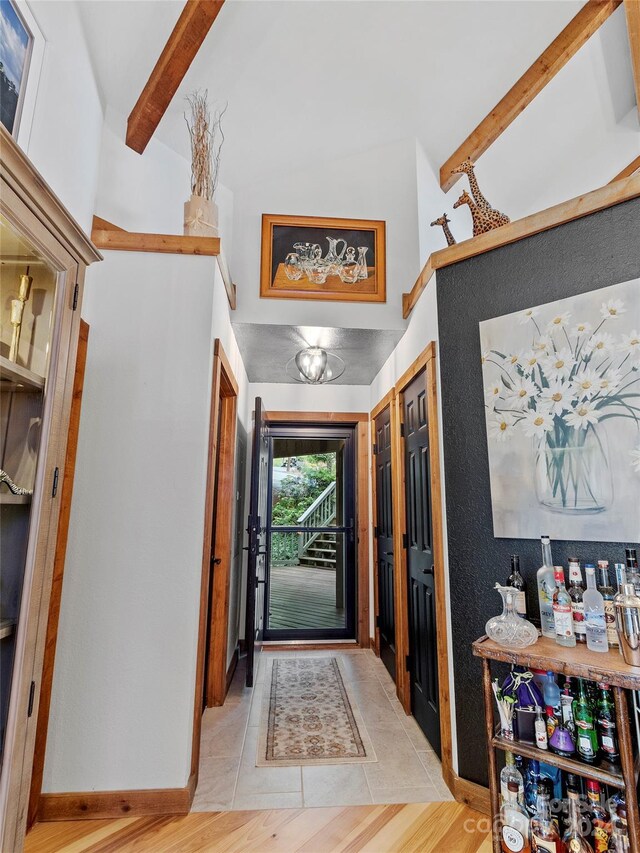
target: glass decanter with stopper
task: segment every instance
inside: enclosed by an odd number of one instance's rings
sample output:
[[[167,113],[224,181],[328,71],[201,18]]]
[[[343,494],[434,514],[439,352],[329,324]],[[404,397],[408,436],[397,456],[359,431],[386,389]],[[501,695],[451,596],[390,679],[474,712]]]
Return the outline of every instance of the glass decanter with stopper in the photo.
[[[516,602],[517,590],[511,587],[503,587],[496,583],[495,588],[503,598],[503,611],[501,615],[492,618],[486,623],[485,630],[490,639],[507,648],[524,648],[536,642],[538,638],[538,632],[533,624],[519,615],[516,609]]]
[[[541,777],[538,782],[535,811],[531,821],[531,848],[534,853],[564,853],[564,846],[551,811],[551,800],[553,792],[552,781],[545,777]]]

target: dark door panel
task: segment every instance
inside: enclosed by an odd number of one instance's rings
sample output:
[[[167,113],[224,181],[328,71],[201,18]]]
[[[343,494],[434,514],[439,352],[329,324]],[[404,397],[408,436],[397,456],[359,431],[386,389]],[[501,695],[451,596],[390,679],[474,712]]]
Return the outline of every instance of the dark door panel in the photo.
[[[377,623],[380,634],[380,658],[395,681],[396,667],[394,589],[394,558],[392,496],[392,468],[390,407],[388,407],[375,418],[375,428],[376,526],[378,590],[378,618]]]
[[[411,702],[413,714],[435,751],[440,755],[440,730],[437,661],[437,637],[435,611],[434,561],[432,544],[431,481],[425,374],[421,372],[404,391],[403,409],[404,421],[408,590]]]
[[[248,521],[248,556],[246,606],[246,629],[245,633],[247,653],[246,680],[247,687],[253,686],[256,655],[261,651],[264,632],[264,591],[266,580],[266,564],[269,472],[269,441],[262,400],[256,397],[252,457],[249,516]]]

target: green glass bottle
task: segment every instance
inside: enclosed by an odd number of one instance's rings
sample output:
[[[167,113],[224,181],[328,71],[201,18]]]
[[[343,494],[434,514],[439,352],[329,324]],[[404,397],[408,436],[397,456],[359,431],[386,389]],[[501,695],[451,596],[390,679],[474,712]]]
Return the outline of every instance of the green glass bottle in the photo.
[[[615,706],[610,691],[609,685],[601,682],[599,697],[596,712],[596,725],[603,759],[617,767],[620,762],[620,755],[618,743]]]
[[[588,694],[585,679],[579,678],[579,685],[578,694],[573,704],[573,713],[576,730],[576,746],[579,757],[588,764],[598,764],[598,740],[592,703]]]

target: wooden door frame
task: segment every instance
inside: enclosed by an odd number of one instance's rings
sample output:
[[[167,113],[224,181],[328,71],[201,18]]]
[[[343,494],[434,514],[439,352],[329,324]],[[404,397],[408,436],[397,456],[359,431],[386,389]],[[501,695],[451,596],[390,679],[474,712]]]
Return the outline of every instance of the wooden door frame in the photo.
[[[410,678],[406,663],[409,652],[409,631],[407,553],[402,541],[406,532],[405,441],[403,435],[403,399],[406,388],[420,374],[424,372],[427,407],[431,480],[431,504],[435,592],[436,627],[438,643],[437,662],[438,667],[441,758],[444,778],[447,782],[453,770],[448,638],[446,603],[447,581],[444,562],[444,543],[437,392],[436,343],[431,341],[395,384],[392,405],[395,409],[395,422],[392,428],[394,469],[393,478],[395,496],[394,507],[394,552],[398,555],[396,578],[396,665],[400,676],[397,681],[397,695],[406,713],[411,714]]]
[[[375,420],[385,409],[390,408],[392,447],[392,486],[394,486],[393,477],[393,472],[395,468],[393,452],[393,443],[396,430],[395,422],[396,410],[394,405],[395,395],[395,388],[391,388],[382,398],[370,413],[371,467],[372,516],[371,523],[373,532],[372,541],[373,589],[374,624],[374,633],[372,639],[372,647],[376,655],[380,658],[380,630],[378,626],[379,609],[378,570],[378,550],[377,537],[375,533],[378,521],[377,516],[377,487],[376,462],[374,449],[376,444]],[[400,671],[399,661],[396,654],[396,673]],[[395,601],[395,588],[394,590],[394,603]],[[394,503],[392,498],[392,507]]]
[[[356,557],[357,562],[356,621],[356,640],[358,647],[370,648],[370,597],[369,542],[370,529],[369,520],[369,413],[313,412],[268,411],[266,416],[271,423],[313,423],[324,425],[337,423],[354,426],[355,437],[356,481],[355,485],[356,505],[357,550]]]
[[[81,412],[89,333],[90,325],[81,319],[74,376],[65,460],[63,483],[60,496],[60,504],[48,616],[35,741],[27,820],[27,828],[31,828],[37,817],[42,787],[53,679],[68,536]]]
[[[220,339],[215,339],[214,347],[207,468],[200,603],[194,708],[191,772],[188,786],[193,797],[198,777],[203,696],[206,685],[207,706],[218,706],[224,703],[228,687],[227,668],[230,577],[233,557],[233,512],[235,503],[232,499],[235,473],[238,385]],[[216,556],[220,557],[221,563],[215,567],[212,591],[209,582],[214,531],[215,535]],[[205,673],[206,642],[209,626],[209,665]],[[216,493],[222,498],[216,502]],[[215,506],[215,525],[213,518]]]

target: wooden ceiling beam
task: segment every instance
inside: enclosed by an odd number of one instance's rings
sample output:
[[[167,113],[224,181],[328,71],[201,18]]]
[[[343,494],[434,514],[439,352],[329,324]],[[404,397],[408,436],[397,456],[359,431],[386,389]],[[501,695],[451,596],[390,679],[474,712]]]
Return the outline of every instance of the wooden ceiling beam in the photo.
[[[640,0],[624,0],[624,3],[631,54],[632,66],[638,112],[640,117]]]
[[[467,158],[475,162],[522,112],[535,97],[565,65],[568,61],[621,4],[623,0],[589,0],[585,5],[541,55],[442,166],[440,170],[440,185],[446,193],[462,175],[451,174],[452,170]],[[632,0],[637,6],[638,0]]]
[[[139,153],[144,151],[218,14],[225,0],[188,0],[140,96],[128,118],[126,140],[126,145]]]

